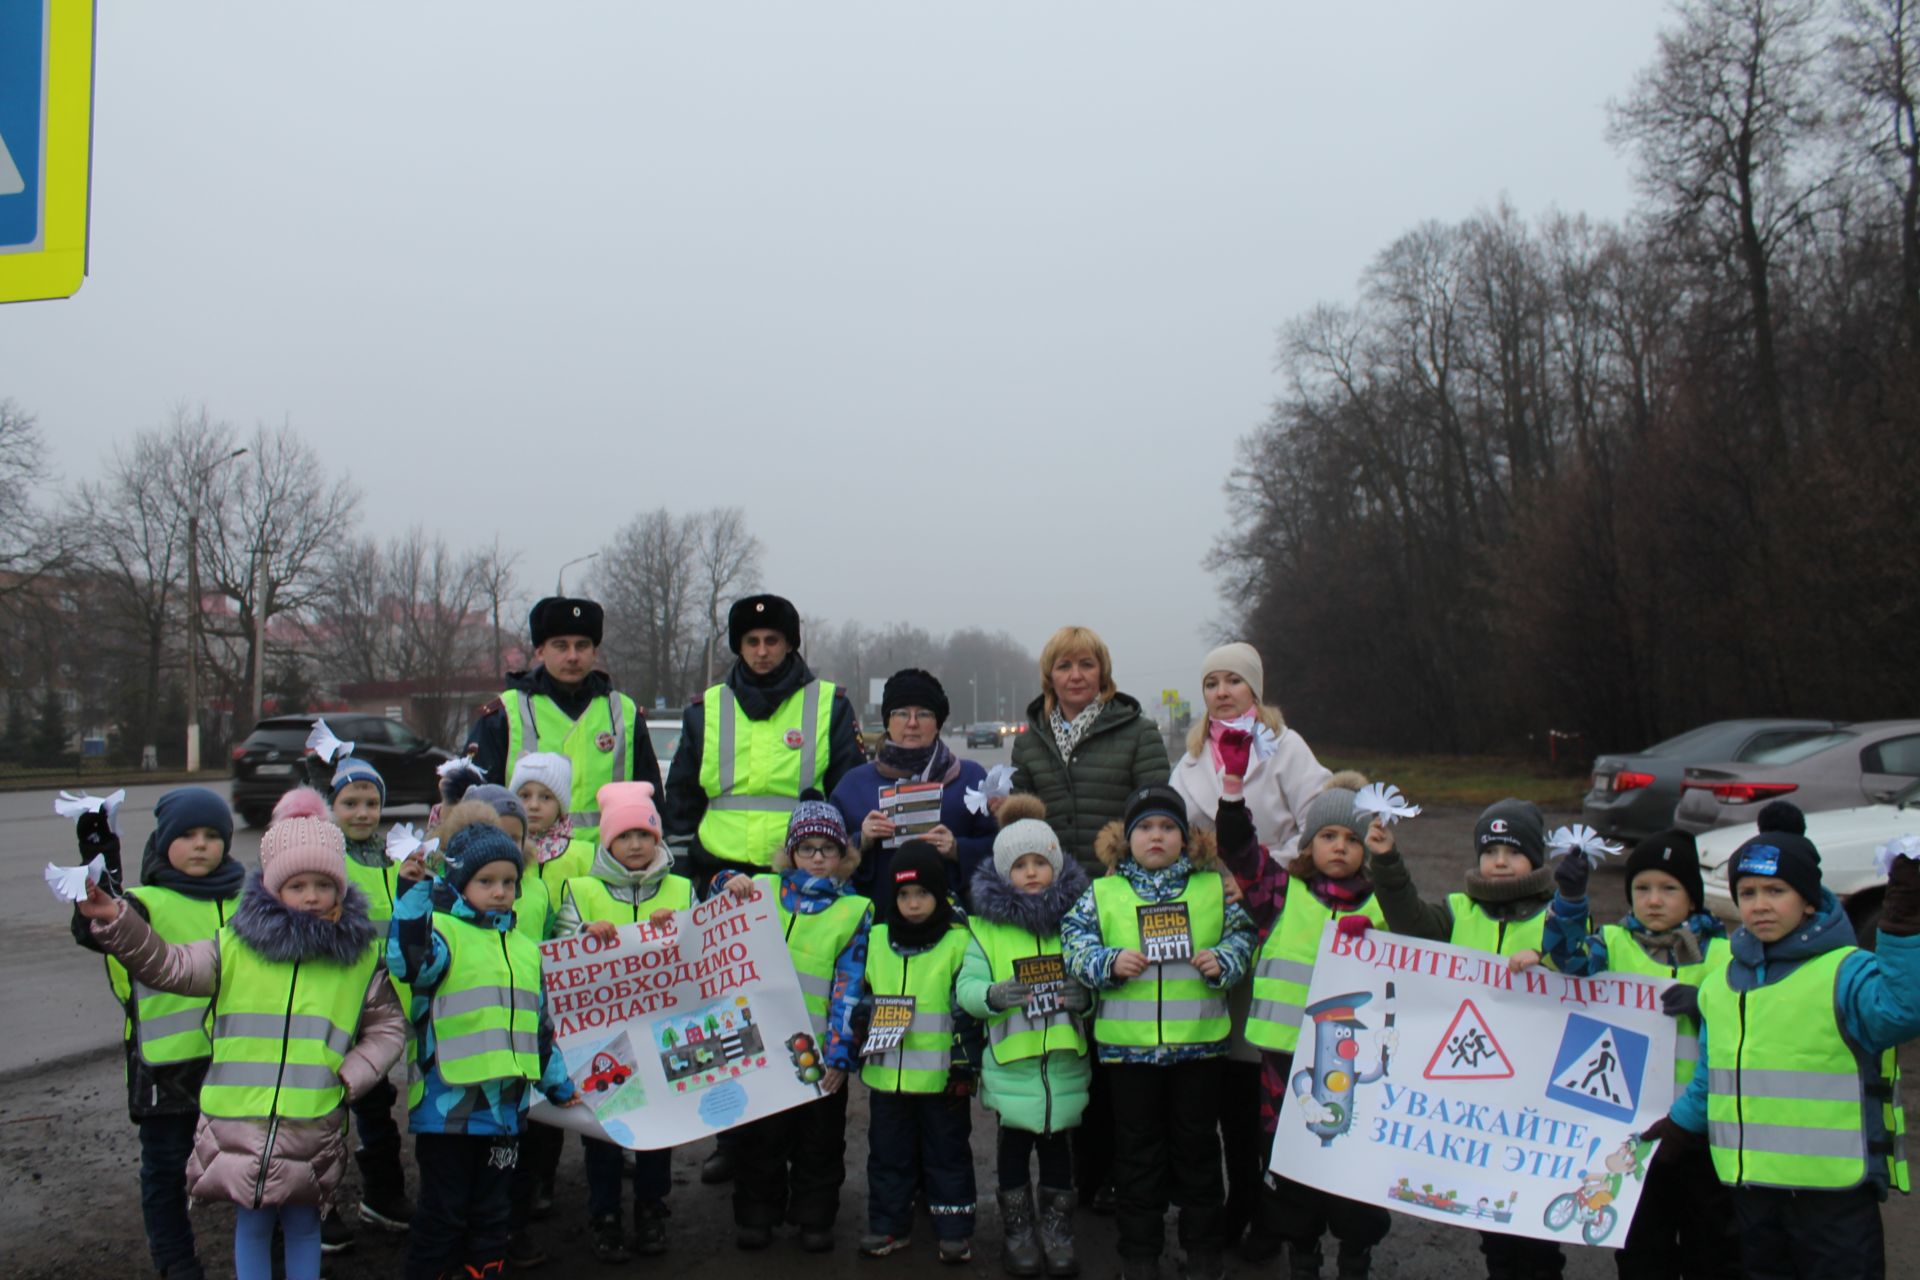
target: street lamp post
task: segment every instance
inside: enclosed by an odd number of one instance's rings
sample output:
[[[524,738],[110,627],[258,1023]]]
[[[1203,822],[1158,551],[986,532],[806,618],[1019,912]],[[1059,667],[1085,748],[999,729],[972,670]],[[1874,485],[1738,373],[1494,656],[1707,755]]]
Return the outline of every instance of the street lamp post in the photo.
[[[205,484],[214,469],[246,453],[245,446],[207,464],[194,473],[188,520],[188,669],[186,745],[186,768],[189,773],[198,772],[201,766],[199,709],[199,676],[198,657],[201,639],[201,617],[202,607],[198,571],[198,522]]]
[[[555,592],[556,596],[565,596],[564,579],[564,574],[567,569],[575,565],[585,563],[596,558],[600,553],[596,551],[584,556],[578,557],[563,564],[556,575],[556,585]]]

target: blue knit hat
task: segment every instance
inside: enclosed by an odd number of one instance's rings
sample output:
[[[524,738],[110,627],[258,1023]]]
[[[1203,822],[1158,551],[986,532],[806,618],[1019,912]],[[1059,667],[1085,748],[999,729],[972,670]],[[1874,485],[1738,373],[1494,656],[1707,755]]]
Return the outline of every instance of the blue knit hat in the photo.
[[[181,787],[167,792],[155,803],[154,813],[156,822],[153,843],[164,854],[174,840],[190,830],[201,827],[212,828],[219,833],[224,851],[230,852],[233,832],[233,816],[227,801],[212,790],[201,787]]]
[[[442,850],[444,861],[444,878],[453,889],[462,893],[479,869],[492,862],[503,861],[512,863],[517,870],[524,871],[524,858],[520,846],[503,830],[492,825],[476,824],[456,832]]]
[[[379,790],[381,806],[385,806],[387,799],[386,784],[378,771],[370,762],[351,756],[343,756],[337,760],[330,785],[330,797],[337,796],[346,785],[355,782],[370,782]]]

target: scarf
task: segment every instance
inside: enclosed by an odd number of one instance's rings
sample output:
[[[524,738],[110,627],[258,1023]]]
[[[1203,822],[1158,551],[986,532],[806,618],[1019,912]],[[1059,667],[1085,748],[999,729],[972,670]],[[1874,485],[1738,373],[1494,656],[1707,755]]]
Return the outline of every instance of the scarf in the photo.
[[[1363,908],[1374,892],[1373,884],[1364,872],[1337,881],[1317,872],[1308,879],[1307,888],[1322,903],[1337,912],[1353,912]]]
[[[1063,762],[1069,764],[1078,745],[1100,716],[1106,705],[1104,700],[1096,698],[1070,721],[1064,716],[1056,704],[1050,715],[1050,725]]]
[[[1555,890],[1552,867],[1541,866],[1522,876],[1506,879],[1490,879],[1473,870],[1466,874],[1467,895],[1497,919],[1521,918],[1517,907],[1530,904],[1533,899],[1550,900]]]
[[[211,901],[231,898],[240,893],[246,879],[246,868],[229,853],[207,874],[199,877],[191,876],[175,868],[167,859],[164,850],[157,848],[157,833],[149,838],[143,852],[141,872],[141,884],[162,887],[196,900]]]
[[[875,762],[877,770],[882,777],[891,779],[938,780],[944,785],[958,777],[959,760],[944,742],[937,737],[928,747],[914,749],[904,748],[888,739],[883,741]]]
[[[1648,929],[1633,933],[1633,937],[1649,955],[1657,958],[1663,951],[1671,956],[1668,963],[1676,967],[1701,963],[1702,951],[1700,940],[1689,920],[1672,929],[1658,932]]]
[[[544,864],[566,853],[571,842],[571,829],[570,816],[563,814],[543,834],[528,837],[533,846],[539,862]]]

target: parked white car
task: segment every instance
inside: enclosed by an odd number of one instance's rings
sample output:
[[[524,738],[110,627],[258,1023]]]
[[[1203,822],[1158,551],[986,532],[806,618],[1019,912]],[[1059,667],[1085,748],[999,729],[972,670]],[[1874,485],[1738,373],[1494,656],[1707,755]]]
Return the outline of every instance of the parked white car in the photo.
[[[1888,802],[1806,814],[1806,836],[1821,853],[1822,884],[1840,898],[1853,921],[1860,946],[1872,948],[1886,881],[1874,868],[1876,851],[1884,844],[1903,835],[1920,835],[1920,781],[1895,794]],[[1738,914],[1727,885],[1727,865],[1733,853],[1756,832],[1751,823],[1737,827],[1723,827],[1698,835],[1697,842],[1708,909],[1724,919],[1737,922]]]

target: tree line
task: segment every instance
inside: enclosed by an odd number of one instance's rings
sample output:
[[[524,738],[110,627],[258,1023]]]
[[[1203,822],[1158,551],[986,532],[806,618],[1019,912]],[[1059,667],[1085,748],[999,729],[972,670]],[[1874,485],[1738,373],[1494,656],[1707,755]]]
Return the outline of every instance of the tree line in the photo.
[[[1556,730],[1581,733],[1599,750],[1636,746],[1707,719],[1752,713],[1871,718],[1914,714],[1920,681],[1906,644],[1920,622],[1920,584],[1909,568],[1920,441],[1920,6],[1909,0],[1684,0],[1650,63],[1610,108],[1610,138],[1633,158],[1639,194],[1633,214],[1618,225],[1558,212],[1527,220],[1503,202],[1459,223],[1422,222],[1376,255],[1351,302],[1321,304],[1283,326],[1276,356],[1284,387],[1265,422],[1241,442],[1227,485],[1233,522],[1209,557],[1232,615],[1264,652],[1274,693],[1317,740],[1412,750],[1517,749]]]

